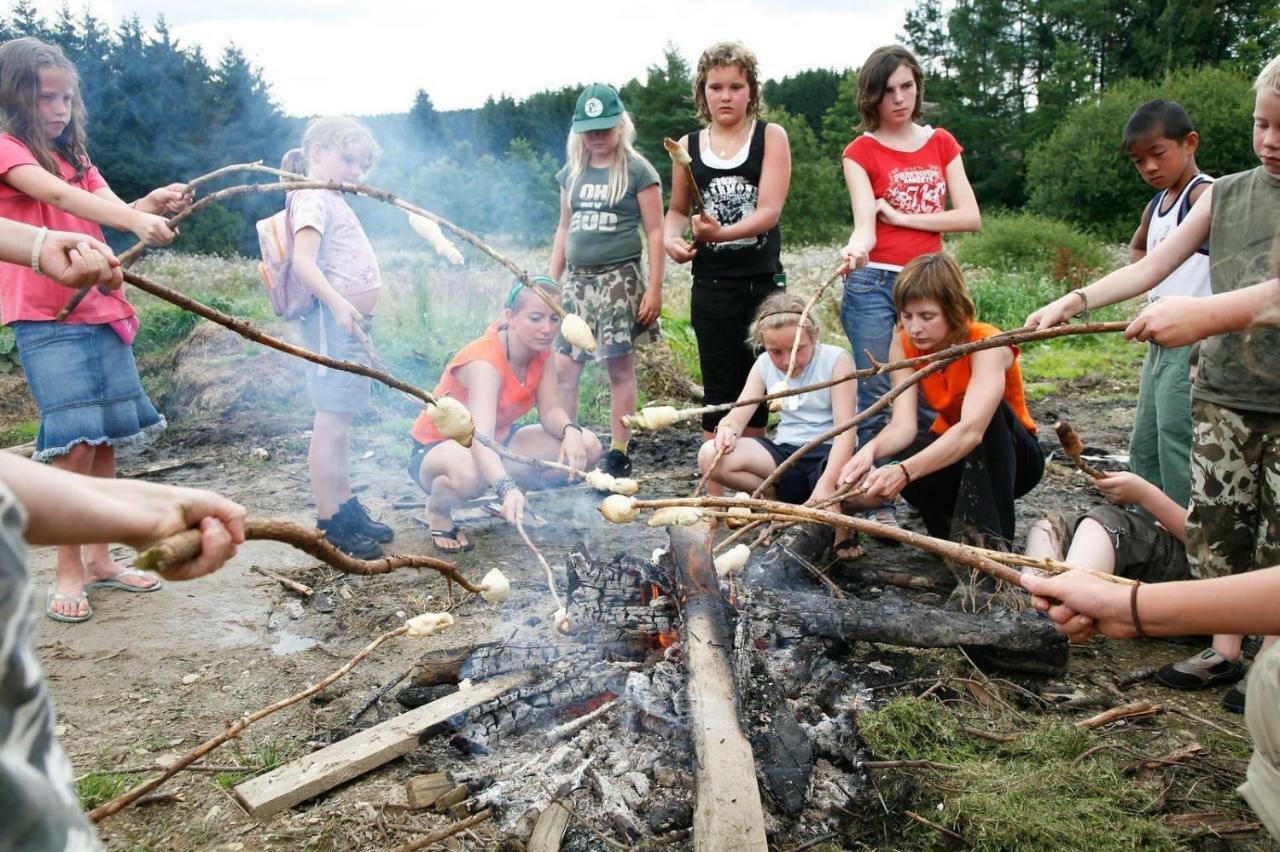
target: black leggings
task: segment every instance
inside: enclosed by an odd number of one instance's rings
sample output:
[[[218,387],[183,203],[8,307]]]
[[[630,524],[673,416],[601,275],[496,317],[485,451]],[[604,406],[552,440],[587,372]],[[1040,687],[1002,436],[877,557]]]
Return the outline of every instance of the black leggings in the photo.
[[[1015,500],[1029,492],[1041,480],[1045,464],[1039,443],[1020,421],[1006,402],[1002,401],[993,416],[980,444],[964,458],[947,467],[911,481],[901,495],[920,512],[931,536],[971,541],[998,548],[1012,547],[1015,530]],[[908,458],[930,445],[938,436],[922,431],[902,458]]]
[[[784,285],[776,284],[772,274],[763,276],[739,278],[694,278],[691,296],[691,321],[697,341],[705,396],[704,403],[709,405],[735,401],[740,395],[756,357],[747,341],[755,314],[760,304],[771,294],[785,290]],[[752,427],[765,427],[768,416],[767,405],[757,405],[748,424]],[[702,414],[702,429],[713,433],[725,412]]]

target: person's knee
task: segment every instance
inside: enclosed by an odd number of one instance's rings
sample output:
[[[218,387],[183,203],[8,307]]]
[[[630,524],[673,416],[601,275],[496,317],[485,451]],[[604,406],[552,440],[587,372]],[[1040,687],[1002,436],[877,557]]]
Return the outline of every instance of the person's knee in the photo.
[[[715,441],[709,440],[704,442],[699,450],[697,459],[699,471],[705,473],[710,466],[716,454]]]
[[[635,383],[636,379],[635,368],[635,360],[632,354],[606,359],[606,368],[611,384]]]
[[[78,473],[87,473],[92,466],[99,448],[90,444],[81,442],[73,445],[68,453],[61,457],[59,467]]]

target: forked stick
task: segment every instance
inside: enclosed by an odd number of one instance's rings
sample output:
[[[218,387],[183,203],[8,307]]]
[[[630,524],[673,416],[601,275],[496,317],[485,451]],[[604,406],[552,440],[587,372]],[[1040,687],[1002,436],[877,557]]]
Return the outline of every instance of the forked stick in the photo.
[[[794,373],[796,357],[807,318],[821,296],[834,282],[843,276],[843,271],[839,270],[821,284],[805,304],[801,312],[789,357],[788,366],[785,374],[784,381],[789,382]]]
[[[320,530],[283,520],[251,518],[245,521],[245,540],[273,540],[287,544],[316,558],[342,573],[365,576],[388,573],[400,568],[431,568],[469,592],[480,593],[482,588],[467,580],[453,563],[427,555],[394,555],[375,560],[362,560],[349,556],[331,544]],[[138,568],[164,574],[198,557],[201,549],[201,535],[199,530],[188,530],[166,538],[139,554],[134,563]]]

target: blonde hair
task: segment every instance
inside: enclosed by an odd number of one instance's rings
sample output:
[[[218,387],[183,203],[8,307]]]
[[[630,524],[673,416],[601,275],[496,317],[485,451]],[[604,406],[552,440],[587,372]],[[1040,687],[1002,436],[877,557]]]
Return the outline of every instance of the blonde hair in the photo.
[[[85,130],[87,119],[76,69],[60,48],[30,37],[9,40],[0,46],[0,129],[14,136],[29,149],[43,168],[61,179],[61,172],[54,158],[55,152],[74,167],[76,180],[82,179],[89,167]],[[39,72],[45,68],[53,68],[68,73],[72,83],[72,103],[67,125],[55,140],[48,140],[38,109],[40,83]]]
[[[1258,75],[1254,83],[1254,89],[1260,92],[1264,91],[1280,95],[1280,54],[1271,59]]]
[[[302,138],[301,147],[290,150],[282,158],[281,169],[306,175],[309,164],[309,154],[317,146],[338,150],[353,148],[365,151],[368,155],[368,163],[363,167],[366,172],[381,154],[381,149],[372,135],[363,125],[345,116],[329,116],[313,118],[308,124]]]
[[[629,163],[633,160],[639,160],[648,165],[648,160],[634,148],[636,130],[629,113],[624,110],[616,127],[618,131],[618,140],[613,159],[609,166],[609,191],[608,202],[610,206],[616,205],[626,194],[629,188]],[[590,164],[590,153],[586,145],[585,134],[570,130],[566,145],[569,173],[568,187],[571,194]]]
[[[768,331],[799,326],[806,302],[800,296],[785,292],[779,292],[771,295],[762,302],[753,321],[748,339],[748,345],[759,347],[763,345],[763,334]],[[809,315],[804,318],[804,327],[808,333],[811,341],[816,341],[820,333],[819,325],[813,316]]]
[[[717,67],[736,66],[741,72],[748,83],[749,97],[747,108],[747,118],[756,118],[765,106],[759,77],[758,62],[755,54],[741,42],[718,42],[706,49],[700,56],[693,86],[693,96],[699,118],[709,124],[713,119],[706,97],[705,88],[710,70]]]
[[[970,325],[976,320],[976,307],[968,294],[959,265],[947,253],[939,252],[918,256],[906,264],[896,278],[893,291],[894,310],[901,314],[909,303],[916,301],[933,301],[938,305],[949,326],[948,345],[952,345],[968,337]]]

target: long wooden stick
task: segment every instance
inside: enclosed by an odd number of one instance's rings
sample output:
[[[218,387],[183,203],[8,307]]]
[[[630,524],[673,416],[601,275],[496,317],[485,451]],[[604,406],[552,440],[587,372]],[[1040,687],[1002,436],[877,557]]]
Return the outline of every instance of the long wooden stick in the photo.
[[[305,176],[264,166],[260,162],[235,166],[229,166],[210,174],[225,174],[235,171],[249,171],[266,173],[286,179],[272,183],[246,184],[225,188],[198,200],[185,210],[167,221],[172,229],[203,208],[235,196],[307,189],[327,189],[365,196],[428,219],[484,253],[509,270],[528,286],[529,274],[504,255],[494,249],[474,234],[431,212],[408,202],[385,190],[359,183],[309,180]],[[93,288],[84,288],[73,297],[58,315],[59,320],[64,319]],[[145,244],[139,243],[121,255],[122,264],[127,267],[137,260],[145,249]],[[564,309],[536,286],[529,288],[562,318],[565,314]]]
[[[229,329],[243,337],[252,341],[302,359],[331,368],[368,377],[411,396],[425,405],[434,405],[437,399],[430,393],[383,371],[368,365],[335,359],[292,344],[264,332],[252,323],[229,315],[188,297],[177,291],[127,270],[124,274],[125,281],[142,290]]]
[[[422,837],[396,848],[394,852],[414,852],[440,842],[454,835],[483,823],[493,816],[493,810],[486,808],[449,826],[432,832]]]
[[[717,466],[721,461],[725,453],[725,447],[722,447],[717,450],[706,471],[699,479],[692,493],[691,497],[698,497],[700,493],[706,485],[712,474]]]
[[[1069,325],[1060,325],[1045,329],[1018,329],[1007,331],[979,341],[973,341],[911,358],[889,363],[875,363],[870,367],[855,370],[843,376],[756,397],[731,402],[680,409],[677,413],[677,420],[691,420],[704,414],[724,412],[740,406],[753,406],[787,397],[824,389],[842,383],[900,370],[917,368],[943,359],[953,360],[976,351],[1076,335],[1121,332],[1129,325],[1123,321]],[[644,428],[644,421],[636,419],[639,415],[628,415],[628,424],[634,428]]]
[[[388,573],[400,568],[430,568],[470,592],[479,594],[481,588],[467,580],[454,564],[435,557],[423,555],[394,555],[375,560],[362,560],[349,556],[331,544],[320,530],[283,520],[251,518],[245,521],[245,536],[247,540],[271,540],[285,543],[314,557],[343,573],[364,576]],[[134,563],[137,567],[163,574],[198,557],[201,547],[200,530],[188,530],[164,539],[138,555]]]
[[[796,328],[795,335],[789,357],[788,366],[783,380],[789,382],[794,373],[796,358],[800,342],[802,338],[806,321],[811,311],[823,293],[837,280],[843,277],[843,270],[838,270],[818,287],[803,307]]]
[[[699,215],[705,211],[705,205],[701,193],[691,168],[691,157],[685,148],[677,141],[668,137],[663,140],[664,148],[668,153],[674,165],[682,171],[689,185],[690,205],[690,216]]]
[[[168,779],[226,742],[239,736],[244,729],[265,717],[306,699],[320,692],[352,670],[380,645],[389,640],[406,633],[409,627],[403,625],[379,636],[346,663],[317,683],[289,697],[241,718],[229,726],[221,733],[207,740],[186,753],[156,777],[148,780],[93,810],[87,815],[94,823],[116,813],[158,787]]]
[[[515,524],[517,531],[525,544],[544,571],[549,591],[557,612],[564,608],[555,586],[554,574],[549,564],[539,549],[532,541],[525,530],[521,519],[517,516]]]
[[[506,446],[488,437],[477,433],[474,439],[501,457],[531,467],[538,467],[565,473],[571,478],[585,478],[586,472],[572,466],[562,463],[520,454]]]
[[[766,519],[753,519],[752,521],[727,536],[713,548],[713,553],[719,553],[748,533],[770,522]],[[823,509],[839,503],[854,491],[854,486],[847,484],[834,492],[828,497],[814,504],[812,508]],[[765,529],[748,547],[753,549],[760,544],[769,531]],[[801,522],[793,519],[787,520],[787,526]]]

